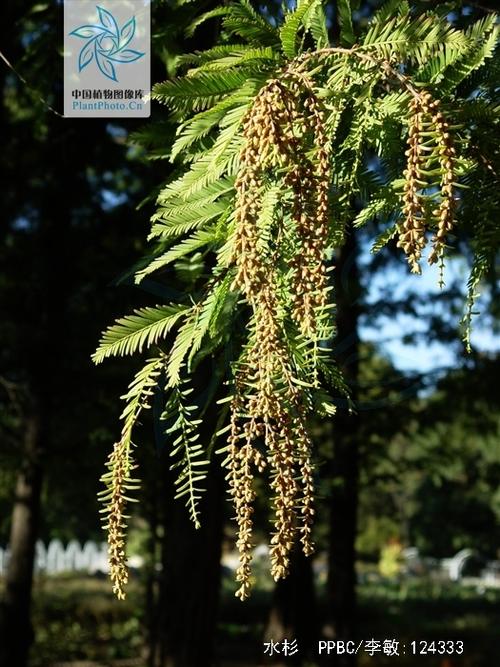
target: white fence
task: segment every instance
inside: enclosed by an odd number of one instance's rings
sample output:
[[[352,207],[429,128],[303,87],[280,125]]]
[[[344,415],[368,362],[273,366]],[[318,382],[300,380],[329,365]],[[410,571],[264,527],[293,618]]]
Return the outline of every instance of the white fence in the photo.
[[[36,542],[35,571],[41,571],[51,574],[55,574],[65,572],[80,571],[92,574],[99,572],[107,573],[109,569],[107,561],[107,545],[103,543],[96,543],[89,540],[82,545],[77,540],[72,540],[65,547],[60,540],[55,539],[50,541],[47,547],[40,541]],[[8,548],[4,549],[0,548],[0,576],[5,573],[10,554]]]
[[[108,573],[109,569],[107,558],[107,547],[106,543],[85,542],[82,546],[77,540],[72,540],[65,547],[59,539],[52,539],[46,547],[41,541],[36,542],[35,571],[50,574],[79,571],[91,574],[100,573]],[[407,574],[425,575],[431,572],[440,572],[449,580],[459,582],[464,580],[464,569],[468,560],[474,557],[474,552],[467,549],[462,550],[452,558],[442,560],[421,558],[416,548],[404,550],[407,569]],[[477,580],[481,585],[500,587],[500,561],[485,562]],[[0,576],[5,574],[10,554],[8,548],[4,549],[0,548]],[[226,554],[222,561],[225,566],[232,570],[236,569],[238,562],[236,553]],[[131,568],[140,568],[143,563],[143,558],[137,555],[127,559]],[[266,557],[268,553],[268,546],[262,545],[255,549],[254,557]]]

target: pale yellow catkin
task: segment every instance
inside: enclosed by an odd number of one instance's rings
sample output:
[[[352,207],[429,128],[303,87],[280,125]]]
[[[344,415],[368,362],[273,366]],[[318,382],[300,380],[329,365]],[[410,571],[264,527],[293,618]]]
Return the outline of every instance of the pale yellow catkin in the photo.
[[[404,173],[403,220],[399,226],[399,237],[397,245],[402,248],[407,256],[412,272],[421,273],[419,261],[426,242],[426,234],[425,213],[420,192],[427,185],[422,173],[426,160],[426,150],[423,144],[422,135],[424,123],[428,124],[436,135],[439,167],[441,175],[440,192],[440,201],[438,207],[431,212],[437,223],[437,229],[432,239],[433,247],[428,260],[431,264],[437,262],[443,254],[447,236],[453,227],[455,203],[453,190],[455,159],[455,151],[447,120],[439,109],[439,101],[433,99],[432,95],[426,91],[421,91],[412,99],[408,133],[407,166]]]
[[[110,577],[114,592],[118,599],[125,599],[125,587],[128,582],[128,572],[126,554],[126,537],[125,533],[126,527],[124,512],[126,504],[125,495],[125,487],[131,467],[130,460],[126,448],[127,444],[122,441],[115,443],[108,460],[108,466],[112,479],[111,496],[106,506],[107,522],[106,526],[108,546],[108,559],[110,570]]]
[[[311,536],[313,514],[313,485],[310,440],[306,431],[304,410],[299,392],[293,382],[291,364],[280,321],[276,268],[263,251],[258,223],[266,170],[285,169],[284,184],[294,193],[291,213],[298,241],[297,251],[291,261],[293,294],[292,316],[305,337],[312,337],[316,333],[318,312],[327,302],[327,278],[325,258],[328,241],[328,192],[330,183],[328,145],[322,108],[306,75],[290,69],[280,80],[272,80],[260,91],[243,124],[245,143],[240,155],[240,168],[236,181],[235,230],[232,259],[236,267],[235,286],[242,291],[253,310],[254,330],[251,345],[237,375],[235,396],[233,400],[228,460],[230,493],[235,507],[240,561],[237,577],[240,587],[236,594],[243,599],[249,594],[252,539],[252,469],[269,467],[274,517],[270,546],[271,574],[277,580],[288,574],[291,550],[298,538],[305,553],[310,556],[314,548]],[[264,444],[263,455],[253,443],[260,439]],[[309,157],[311,139],[315,150],[314,163]]]

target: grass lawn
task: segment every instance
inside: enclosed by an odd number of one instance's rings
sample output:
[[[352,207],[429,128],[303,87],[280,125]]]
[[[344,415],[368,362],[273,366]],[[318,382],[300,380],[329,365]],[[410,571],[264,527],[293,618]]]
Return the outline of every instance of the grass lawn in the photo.
[[[395,583],[364,584],[359,590],[360,616],[359,640],[397,640],[400,657],[384,655],[380,650],[372,658],[364,651],[359,652],[359,665],[434,667],[494,667],[500,663],[500,590],[490,590],[480,594],[476,590],[448,584],[441,585],[416,581],[400,585]],[[37,576],[34,599],[34,619],[36,639],[32,654],[32,667],[82,667],[144,667],[144,639],[142,590],[138,582],[132,580],[126,602],[114,600],[107,579],[70,575],[47,578]],[[217,640],[220,667],[256,667],[263,663],[262,633],[270,602],[270,590],[258,589],[244,605],[233,597],[229,586],[224,586]],[[459,640],[465,642],[463,655],[440,656],[431,652],[426,655],[412,656],[410,643],[414,640]],[[330,664],[331,660],[321,660],[307,666]],[[325,606],[320,598],[320,612]],[[407,652],[403,656],[403,643]]]

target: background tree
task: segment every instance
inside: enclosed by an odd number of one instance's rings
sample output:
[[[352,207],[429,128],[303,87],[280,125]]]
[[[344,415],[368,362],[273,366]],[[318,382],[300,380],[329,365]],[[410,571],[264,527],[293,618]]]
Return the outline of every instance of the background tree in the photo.
[[[3,147],[0,167],[6,194],[2,211],[2,280],[0,296],[4,318],[0,329],[1,343],[2,410],[11,428],[12,447],[5,454],[9,472],[9,493],[3,500],[5,509],[14,501],[10,532],[11,555],[2,607],[2,664],[25,665],[31,641],[29,621],[34,549],[36,538],[48,534],[66,536],[78,529],[80,540],[98,535],[95,496],[98,486],[94,482],[103,440],[109,439],[109,417],[117,411],[108,391],[118,388],[122,371],[110,370],[97,380],[88,361],[94,337],[118,301],[130,305],[133,299],[110,290],[110,283],[142,247],[137,234],[140,219],[133,207],[152,187],[141,179],[140,163],[130,169],[122,128],[99,120],[83,125],[59,117],[47,107],[59,108],[60,80],[52,74],[62,68],[55,36],[62,34],[62,7],[46,4],[6,3],[2,47],[36,91],[19,80],[14,72],[1,65]],[[60,485],[60,478],[87,480],[86,484]],[[84,412],[88,429],[74,431]]]

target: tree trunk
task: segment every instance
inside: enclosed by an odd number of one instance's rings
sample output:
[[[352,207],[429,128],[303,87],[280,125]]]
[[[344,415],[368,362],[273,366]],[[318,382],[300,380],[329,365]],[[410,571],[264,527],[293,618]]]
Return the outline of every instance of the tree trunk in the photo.
[[[197,531],[189,518],[188,512],[182,501],[173,499],[172,484],[167,484],[169,488],[163,509],[166,516],[162,549],[163,554],[159,596],[158,623],[159,659],[157,663],[158,667],[209,667],[214,664],[214,648],[221,574],[221,546],[223,533],[224,503],[223,475],[219,460],[214,460],[207,478],[201,516],[201,526]]]
[[[25,667],[28,663],[28,657],[33,635],[30,619],[31,598],[35,545],[38,533],[42,479],[42,461],[45,448],[44,418],[38,405],[33,405],[26,417],[26,427],[24,439],[24,455],[16,486],[10,538],[10,559],[8,564],[4,598],[2,604],[0,655],[0,667]]]
[[[290,566],[290,572],[287,578],[278,581],[275,587],[272,606],[264,636],[264,642],[281,642],[285,639],[297,641],[298,652],[277,663],[285,665],[302,665],[306,659],[314,655],[318,633],[317,612],[314,585],[314,580],[311,557],[306,557],[297,546],[292,555]]]
[[[158,552],[158,501],[161,496],[158,481],[152,483],[153,491],[149,500],[150,506],[147,519],[149,524],[148,557],[146,565],[145,582],[146,593],[145,598],[145,611],[147,639],[147,667],[155,667],[158,663],[158,641],[157,637],[158,627],[157,619],[158,603],[158,588],[157,584],[158,574],[156,568]]]
[[[20,318],[16,322],[19,348],[22,352],[14,362],[15,373],[26,379],[25,422],[24,435],[21,439],[23,451],[15,490],[10,539],[10,559],[7,571],[5,592],[1,607],[0,667],[25,667],[28,663],[29,652],[34,636],[30,616],[35,546],[39,530],[42,482],[49,448],[51,421],[54,410],[54,396],[65,374],[64,338],[61,342],[60,331],[65,331],[67,299],[71,288],[71,257],[67,240],[70,229],[72,194],[80,185],[72,177],[69,149],[59,138],[59,120],[48,115],[48,138],[39,157],[45,162],[47,175],[55,174],[51,187],[44,187],[37,206],[38,228],[31,230],[38,252],[30,266],[26,270],[31,281],[30,290],[23,290],[19,308],[26,321]]]
[[[358,438],[358,415],[349,413],[345,404],[338,412],[333,423],[333,454],[331,474],[332,479],[328,589],[330,618],[334,637],[343,640],[353,640],[356,634],[356,599],[355,544],[357,524],[359,443]],[[337,311],[337,335],[334,353],[351,390],[351,398],[356,402],[359,358],[359,344],[358,329],[360,288],[357,258],[358,254],[356,240],[352,231],[348,230],[346,242],[339,252],[335,271]],[[337,658],[337,665],[355,665],[355,656],[344,655]]]

